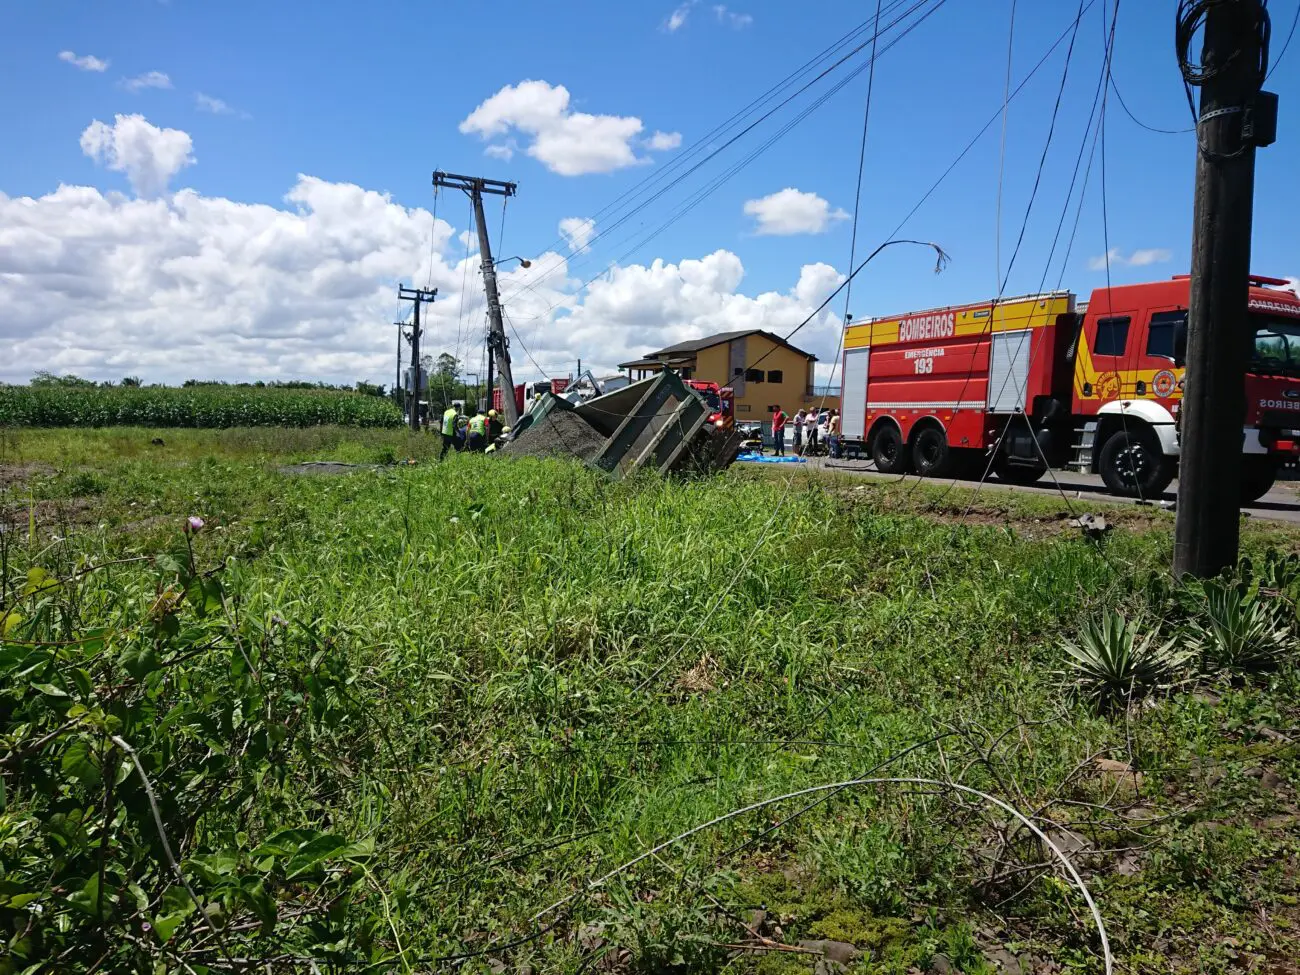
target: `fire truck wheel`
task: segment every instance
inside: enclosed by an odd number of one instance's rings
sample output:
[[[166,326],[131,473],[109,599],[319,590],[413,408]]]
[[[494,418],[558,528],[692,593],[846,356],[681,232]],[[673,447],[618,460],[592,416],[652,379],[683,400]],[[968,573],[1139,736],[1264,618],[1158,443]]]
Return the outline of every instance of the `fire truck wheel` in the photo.
[[[993,469],[1000,480],[1010,484],[1025,485],[1036,483],[1046,474],[1047,470],[1046,466],[1032,466],[1012,464],[1000,457],[995,463]]]
[[[1162,453],[1157,439],[1153,432],[1143,426],[1131,424],[1128,430],[1117,430],[1103,445],[1099,460],[1100,473],[1108,489],[1117,495],[1149,499],[1159,497],[1173,480],[1176,466]]]
[[[1240,503],[1249,504],[1261,499],[1272,487],[1276,479],[1277,468],[1274,462],[1270,461],[1257,462],[1253,463],[1243,458],[1243,468],[1240,491]]]
[[[908,471],[908,459],[906,447],[898,429],[890,423],[884,423],[871,438],[871,456],[878,471],[889,474],[902,474]]]
[[[944,430],[934,426],[926,426],[916,433],[912,446],[913,468],[918,475],[926,477],[944,477],[951,465],[951,454]]]

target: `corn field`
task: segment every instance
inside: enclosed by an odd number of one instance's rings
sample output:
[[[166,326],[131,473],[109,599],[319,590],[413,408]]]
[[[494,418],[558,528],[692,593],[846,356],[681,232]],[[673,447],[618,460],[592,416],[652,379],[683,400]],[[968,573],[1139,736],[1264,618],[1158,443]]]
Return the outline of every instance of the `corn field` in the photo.
[[[337,391],[232,387],[182,388],[156,387],[101,387],[97,388],[0,386],[0,426],[67,427],[145,426],[156,427],[217,428],[259,426],[304,427],[328,424],[355,427],[398,427],[403,422],[399,411],[389,399]]]

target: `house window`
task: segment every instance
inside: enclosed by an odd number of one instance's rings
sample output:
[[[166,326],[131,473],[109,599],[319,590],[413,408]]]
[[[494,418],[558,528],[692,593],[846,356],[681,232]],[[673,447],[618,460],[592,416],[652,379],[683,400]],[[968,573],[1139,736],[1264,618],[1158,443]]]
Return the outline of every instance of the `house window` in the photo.
[[[767,374],[767,381],[771,383],[783,383],[783,370],[770,370]]]
[[[737,412],[746,413],[751,412],[751,406],[748,404],[737,404],[735,408]]]
[[[762,369],[751,368],[746,370],[745,375],[745,381],[755,383],[761,383],[765,381],[765,375]]]
[[[1098,322],[1096,336],[1094,342],[1093,354],[1100,356],[1123,356],[1125,352],[1130,321],[1128,317],[1103,319]]]
[[[733,378],[742,378],[745,371],[743,367],[735,367],[733,371]]]

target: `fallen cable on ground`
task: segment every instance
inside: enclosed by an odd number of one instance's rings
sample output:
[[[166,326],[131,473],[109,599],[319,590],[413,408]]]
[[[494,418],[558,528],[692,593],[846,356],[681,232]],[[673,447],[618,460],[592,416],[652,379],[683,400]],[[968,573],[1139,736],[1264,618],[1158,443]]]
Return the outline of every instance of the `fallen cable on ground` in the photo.
[[[994,805],[1013,816],[1040,840],[1062,864],[1074,884],[1079,890],[1093,917],[1100,938],[1106,975],[1113,975],[1113,957],[1104,923],[1099,910],[1082,878],[1064,852],[1037,826],[1030,819],[1006,802],[980,790],[953,782],[924,778],[886,777],[854,779],[816,786],[766,799],[732,811],[682,832],[619,866],[538,912],[530,920],[534,923],[585,893],[593,890],[645,860],[698,833],[740,816],[786,800],[828,791],[871,785],[920,785],[955,790],[975,797]]]

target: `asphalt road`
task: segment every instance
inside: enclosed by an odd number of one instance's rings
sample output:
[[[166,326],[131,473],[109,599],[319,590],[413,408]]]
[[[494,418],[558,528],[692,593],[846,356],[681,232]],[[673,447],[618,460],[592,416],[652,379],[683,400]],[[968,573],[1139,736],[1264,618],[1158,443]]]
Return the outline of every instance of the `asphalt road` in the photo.
[[[1028,486],[1005,484],[992,475],[982,489],[1047,494],[1056,494],[1063,489],[1071,499],[1092,500],[1114,504],[1137,504],[1138,502],[1116,497],[1107,492],[1100,476],[1058,470],[1053,481],[1051,474],[1045,476],[1038,484]],[[1241,510],[1252,517],[1300,524],[1300,481],[1279,481],[1270,492],[1261,499]],[[830,460],[824,457],[809,459],[809,466],[822,467],[869,478],[897,480],[897,475],[885,475],[876,471],[869,461]],[[1177,484],[1176,480],[1160,499],[1148,499],[1172,506],[1176,499]],[[976,486],[974,481],[959,481],[958,485]]]

